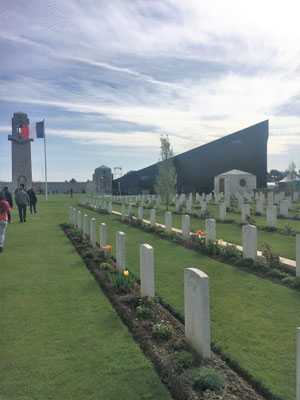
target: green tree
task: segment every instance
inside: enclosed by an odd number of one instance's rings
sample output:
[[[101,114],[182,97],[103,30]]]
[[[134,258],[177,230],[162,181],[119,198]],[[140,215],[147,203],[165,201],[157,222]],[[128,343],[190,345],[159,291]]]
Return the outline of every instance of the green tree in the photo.
[[[174,155],[173,150],[170,143],[168,135],[161,135],[160,138],[161,145],[160,148],[160,159],[157,164],[158,168],[158,173],[154,184],[155,190],[161,197],[166,206],[167,211],[172,197],[176,192],[177,176],[174,164]]]
[[[290,161],[289,166],[288,164],[288,169],[286,171],[286,175],[289,180],[292,183],[290,183],[292,195],[293,195],[294,190],[294,186],[295,178],[297,177],[296,166],[296,165],[294,161]]]
[[[284,172],[280,171],[276,169],[272,169],[267,175],[268,175],[268,181],[271,182],[277,182],[283,179],[285,175]]]

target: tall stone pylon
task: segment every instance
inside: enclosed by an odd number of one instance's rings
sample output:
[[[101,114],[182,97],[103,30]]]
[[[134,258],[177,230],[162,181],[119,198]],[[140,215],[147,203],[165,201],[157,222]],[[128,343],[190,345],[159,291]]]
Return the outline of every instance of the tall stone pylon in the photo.
[[[31,151],[31,147],[30,143],[34,139],[21,139],[21,132],[20,130],[21,126],[27,125],[29,124],[29,120],[26,113],[21,112],[17,112],[13,114],[12,123],[12,135],[8,135],[8,140],[12,141],[12,184],[13,190],[20,186],[24,186],[25,190],[32,186],[32,174]]]

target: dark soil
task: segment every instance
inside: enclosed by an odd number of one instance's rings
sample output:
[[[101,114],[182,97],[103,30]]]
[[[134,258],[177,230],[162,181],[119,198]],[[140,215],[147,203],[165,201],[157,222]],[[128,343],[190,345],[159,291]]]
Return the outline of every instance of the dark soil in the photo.
[[[62,228],[84,261],[87,267],[117,312],[120,317],[142,349],[147,358],[154,364],[162,382],[166,385],[174,399],[183,400],[205,399],[214,400],[236,400],[275,399],[269,391],[253,380],[254,385],[263,395],[257,393],[249,383],[230,368],[216,352],[212,352],[212,360],[200,360],[196,353],[191,349],[185,341],[184,326],[176,317],[159,302],[155,307],[155,317],[150,320],[137,319],[136,312],[140,297],[140,288],[137,282],[131,294],[119,295],[109,281],[107,271],[116,272],[115,262],[99,249],[92,249],[89,243],[85,241],[69,226],[63,224]],[[221,373],[225,378],[224,388],[217,392],[207,391],[203,393],[195,391],[174,363],[174,356],[180,350],[189,351],[194,357],[194,367],[207,366]],[[152,324],[163,322],[171,325],[173,329],[173,337],[169,340],[155,340],[152,335]],[[99,267],[100,263],[105,261],[110,264],[109,270],[104,270]],[[85,256],[89,252],[89,259]]]

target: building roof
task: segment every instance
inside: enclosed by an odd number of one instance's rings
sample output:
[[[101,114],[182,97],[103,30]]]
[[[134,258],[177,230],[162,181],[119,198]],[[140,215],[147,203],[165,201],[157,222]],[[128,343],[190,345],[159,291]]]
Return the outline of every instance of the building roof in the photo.
[[[253,174],[243,171],[235,169],[222,173],[216,176],[227,175],[253,175]]]
[[[110,168],[104,165],[99,166],[101,167],[96,168],[96,170],[101,169],[110,169]]]

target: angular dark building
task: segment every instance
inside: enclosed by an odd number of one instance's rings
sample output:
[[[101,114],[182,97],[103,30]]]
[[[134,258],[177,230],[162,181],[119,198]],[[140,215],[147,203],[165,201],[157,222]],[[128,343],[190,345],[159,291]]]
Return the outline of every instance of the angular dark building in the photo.
[[[177,188],[178,192],[189,192],[193,190],[200,193],[205,192],[211,192],[214,188],[214,177],[219,174],[234,169],[251,173],[257,176],[257,188],[267,187],[267,152],[268,130],[268,120],[262,122],[249,127],[191,150],[185,152],[174,157],[174,162],[177,173]],[[157,163],[150,166],[128,174],[114,181],[113,187],[116,189],[120,186],[122,192],[131,194],[136,193],[144,189],[153,190],[154,186],[155,177],[157,173]]]

